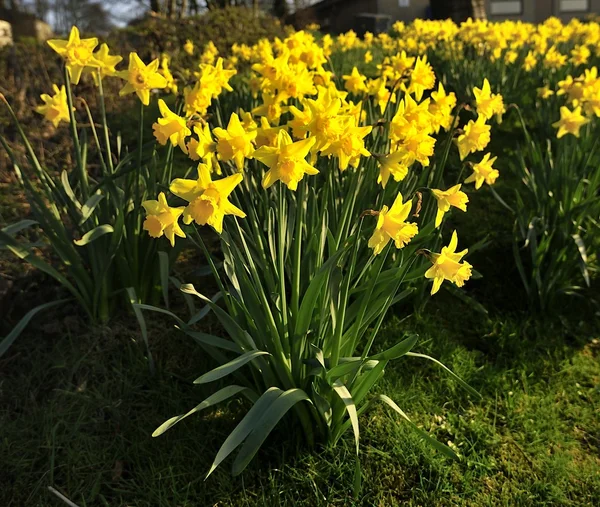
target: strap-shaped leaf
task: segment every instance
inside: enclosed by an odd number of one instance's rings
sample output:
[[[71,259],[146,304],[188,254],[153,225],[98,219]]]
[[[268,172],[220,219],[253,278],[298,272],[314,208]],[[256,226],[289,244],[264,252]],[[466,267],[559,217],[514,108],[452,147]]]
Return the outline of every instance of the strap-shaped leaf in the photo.
[[[81,209],[82,216],[80,220],[79,225],[83,224],[92,216],[93,212],[97,206],[104,197],[103,194],[96,193],[89,198],[84,204]]]
[[[196,384],[202,384],[212,382],[229,375],[257,357],[264,355],[270,355],[268,352],[255,350],[254,351],[250,351],[243,354],[225,364],[221,365],[198,378],[193,382]]]
[[[13,236],[22,230],[32,226],[38,224],[38,222],[34,220],[25,219],[20,221],[13,224],[7,226],[1,229],[3,232],[11,236]]]
[[[258,423],[264,414],[266,409],[271,406],[276,399],[284,392],[280,388],[272,387],[265,391],[236,427],[229,435],[220,448],[210,469],[205,479],[209,477],[222,461],[226,459],[244,440],[256,427]]]
[[[407,352],[406,355],[427,359],[435,363],[440,366],[450,374],[465,390],[478,399],[482,399],[482,395],[468,384],[461,378],[455,373],[438,360],[430,356],[424,354],[409,352]]]
[[[403,340],[392,347],[380,353],[370,356],[370,359],[377,360],[391,360],[396,359],[405,355],[413,348],[416,343],[418,339],[418,334],[414,334]]]
[[[346,246],[345,248],[341,248],[331,256],[313,277],[302,299],[295,327],[295,332],[297,336],[304,336],[308,331],[312,317],[313,312],[315,308],[315,303],[323,287],[327,280],[332,269],[341,255],[350,247]]]
[[[72,188],[69,181],[69,176],[67,171],[63,170],[61,174],[61,180],[65,193],[78,210],[82,208],[81,204],[76,197]]]
[[[352,425],[355,441],[357,457],[359,452],[359,426],[356,406],[350,392],[344,384],[339,379],[333,383],[333,388],[344,404]]]
[[[326,375],[327,379],[331,381],[348,374],[352,373],[362,366],[364,370],[370,370],[376,367],[379,361],[375,360],[364,360],[359,357],[354,358],[340,358],[340,363],[328,371]]]
[[[311,401],[306,393],[301,389],[295,388],[284,392],[267,408],[244,443],[233,464],[232,470],[233,476],[238,475],[244,470],[273,429],[290,408],[300,401]]]
[[[572,237],[577,247],[578,251],[580,255],[580,268],[585,281],[587,286],[590,287],[590,278],[588,268],[588,259],[587,255],[586,246],[583,240],[579,234],[573,234]]]
[[[163,295],[163,299],[165,304],[168,309],[169,307],[168,287],[169,285],[169,275],[170,267],[169,256],[166,252],[162,251],[158,251],[160,273],[161,287]]]
[[[227,350],[240,354],[243,352],[238,345],[233,342],[229,340],[205,333],[193,331],[186,328],[181,329],[188,335],[201,344],[207,345]],[[177,325],[176,327],[180,329]]]
[[[414,423],[409,418],[392,399],[385,395],[379,395],[378,398],[388,405],[409,423],[412,427],[428,444],[448,457],[452,459],[459,460],[458,455],[450,448],[436,439],[432,437],[426,432],[420,428]]]
[[[42,311],[65,302],[68,300],[62,299],[63,300],[54,301],[40,305],[30,310],[4,338],[0,339],[0,357],[5,353],[22,332],[36,314]]]
[[[355,470],[353,484],[353,492],[355,497],[358,496],[361,486],[361,472],[359,456],[359,426],[357,410],[351,394],[345,385],[340,380],[336,380],[332,386],[344,404],[349,416],[353,430],[356,448],[356,457]]]
[[[231,385],[221,389],[207,398],[198,405],[188,412],[184,414],[170,418],[162,424],[152,433],[152,437],[156,437],[159,436],[176,424],[185,418],[193,414],[220,403],[244,391],[248,390],[248,388],[236,385]]]
[[[106,234],[111,233],[114,231],[113,227],[108,224],[104,224],[94,228],[86,233],[82,238],[78,240],[74,240],[74,243],[78,246],[84,246],[94,241],[98,238]]]

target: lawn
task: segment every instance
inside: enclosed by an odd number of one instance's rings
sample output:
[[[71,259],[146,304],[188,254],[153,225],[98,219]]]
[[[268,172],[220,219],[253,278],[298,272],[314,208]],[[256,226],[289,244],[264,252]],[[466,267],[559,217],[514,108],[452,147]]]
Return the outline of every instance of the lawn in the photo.
[[[173,25],[158,47],[138,36],[139,54],[109,39],[110,47],[72,27],[68,40],[53,40],[44,50],[48,83],[26,77],[25,89],[12,77],[10,92],[0,96],[0,396],[0,506],[407,506],[600,506],[600,294],[598,286],[600,239],[600,133],[599,23],[551,19],[541,24],[433,21],[397,22],[389,33],[359,37],[352,31],[335,37],[310,31],[287,31],[276,20],[270,40],[262,39],[268,24],[230,41],[244,17],[231,12],[233,22],[214,28],[229,35],[217,45],[192,38],[194,24]],[[173,425],[203,401],[211,407]]]
[[[495,240],[472,259],[485,278],[471,282],[470,291],[491,311],[488,318],[472,305],[440,292],[420,314],[401,319],[408,309],[399,307],[384,325],[381,349],[408,330],[420,335],[416,349],[439,359],[484,395],[476,402],[437,366],[409,357],[392,364],[378,390],[391,396],[423,429],[457,449],[463,459],[453,463],[436,452],[382,405],[362,416],[361,449],[363,489],[358,501],[351,496],[355,452],[350,433],[336,449],[297,449],[282,425],[241,477],[232,478],[225,466],[203,481],[218,447],[242,415],[242,401],[190,418],[160,438],[151,438],[152,431],[169,416],[188,411],[211,392],[190,382],[210,366],[201,349],[166,321],[152,318],[150,342],[158,370],[151,376],[144,355],[144,347],[133,319],[126,316],[107,327],[90,329],[71,306],[32,326],[0,361],[1,428],[0,505],[64,505],[48,488],[53,487],[78,505],[308,505],[493,505],[597,505],[600,501],[600,328],[590,313],[576,307],[557,320],[531,318],[519,301],[519,285],[507,283],[505,270],[511,261],[498,224],[510,225],[505,214],[489,193],[472,195],[471,213],[496,217],[484,222],[489,230],[470,231],[472,242],[489,232]],[[33,278],[32,286],[43,287],[43,280]],[[501,270],[493,260],[505,258]]]

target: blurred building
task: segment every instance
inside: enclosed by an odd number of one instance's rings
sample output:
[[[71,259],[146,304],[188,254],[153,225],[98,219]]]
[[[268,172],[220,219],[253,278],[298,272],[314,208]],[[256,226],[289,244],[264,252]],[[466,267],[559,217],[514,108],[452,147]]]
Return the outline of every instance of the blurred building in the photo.
[[[22,38],[32,38],[38,41],[44,41],[50,38],[53,34],[51,27],[46,23],[38,19],[35,15],[28,13],[11,9],[0,8],[0,46],[12,43],[13,41]]]
[[[519,20],[535,23],[541,22],[553,15],[567,21],[574,17],[584,17],[590,14],[600,14],[600,0],[322,0],[296,12],[294,16],[297,24],[318,23],[324,31],[338,33],[353,29],[360,34],[367,30],[376,33],[389,30],[392,23],[398,20],[408,22],[416,18],[433,19],[451,19],[458,23],[469,18],[485,18],[496,21],[507,19]]]

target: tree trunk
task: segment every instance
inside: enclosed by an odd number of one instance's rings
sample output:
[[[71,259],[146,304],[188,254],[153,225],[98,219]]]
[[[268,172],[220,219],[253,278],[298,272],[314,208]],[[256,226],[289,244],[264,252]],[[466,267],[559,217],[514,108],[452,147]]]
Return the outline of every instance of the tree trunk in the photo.
[[[188,12],[188,0],[181,0],[180,6],[179,17],[179,18],[183,18],[187,16]]]
[[[151,11],[157,13],[155,14],[160,14],[162,13],[162,9],[160,0],[150,0],[150,9]]]
[[[175,17],[176,11],[176,0],[166,0],[167,2],[166,12],[167,18],[172,19]]]

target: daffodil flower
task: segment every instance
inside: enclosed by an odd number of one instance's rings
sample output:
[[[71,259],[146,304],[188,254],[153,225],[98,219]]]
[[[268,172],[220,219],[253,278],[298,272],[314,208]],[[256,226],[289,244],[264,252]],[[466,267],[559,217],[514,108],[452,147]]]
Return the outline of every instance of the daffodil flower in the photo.
[[[98,43],[98,38],[81,39],[79,31],[77,27],[73,26],[70,32],[68,40],[51,39],[47,41],[48,45],[61,56],[65,59],[68,72],[73,84],[78,85],[82,73],[85,68],[97,68],[102,64],[94,56],[93,51]]]
[[[53,123],[54,127],[58,127],[59,123],[62,121],[70,122],[70,118],[67,99],[65,86],[64,85],[59,89],[57,85],[53,84],[54,95],[42,94],[41,98],[44,104],[36,107],[35,111],[40,114],[44,115],[45,118]]]
[[[213,129],[213,133],[217,138],[217,151],[219,159],[225,161],[233,160],[238,170],[243,171],[245,158],[250,158],[254,152],[254,148],[252,141],[256,138],[257,134],[256,130],[248,132],[244,129],[237,114],[232,113],[226,130],[222,128],[217,128]]]
[[[184,207],[171,208],[168,204],[165,195],[162,191],[158,196],[158,200],[148,200],[141,203],[147,214],[142,228],[147,231],[152,238],[159,238],[164,234],[173,246],[175,242],[175,235],[184,238],[186,237],[178,222],[179,218],[184,211]]]
[[[463,257],[468,253],[468,248],[460,252],[456,252],[458,241],[457,233],[454,230],[450,243],[447,247],[442,247],[441,253],[434,253],[430,254],[430,259],[433,265],[425,272],[425,277],[433,280],[431,296],[438,292],[440,287],[444,280],[447,280],[459,287],[463,286],[466,280],[470,279],[472,272],[472,265],[467,262],[460,262]]]
[[[158,119],[153,125],[153,133],[159,143],[164,146],[169,140],[173,146],[178,145],[183,152],[187,154],[186,137],[191,136],[191,131],[187,126],[186,119],[172,112],[163,100],[159,99],[158,103],[160,111],[163,117]]]
[[[479,163],[473,164],[473,172],[465,181],[465,183],[475,182],[475,188],[478,189],[482,186],[484,182],[489,185],[493,185],[499,175],[499,171],[492,167],[497,158],[497,157],[490,158],[490,153],[487,153]]]
[[[211,225],[218,234],[222,233],[223,227],[223,220],[225,215],[232,215],[245,218],[246,214],[229,201],[228,197],[239,183],[243,180],[243,175],[239,173],[217,180],[212,180],[209,166],[205,164],[198,164],[198,178],[194,180],[178,178],[172,181],[170,188],[171,192],[189,203],[183,211],[183,218],[185,225],[194,221],[200,225]]]
[[[369,248],[373,248],[373,255],[377,255],[381,253],[390,240],[394,240],[396,248],[401,249],[418,233],[418,228],[416,223],[406,222],[412,207],[412,201],[403,202],[402,194],[399,192],[391,208],[385,206],[378,212],[378,219],[375,230],[368,243]]]
[[[158,71],[159,63],[158,59],[153,60],[150,64],[146,65],[135,52],[130,53],[128,70],[119,72],[117,75],[127,81],[119,93],[121,96],[135,92],[143,105],[147,106],[149,102],[151,90],[165,88],[167,85],[167,81]]]
[[[469,154],[474,152],[483,150],[490,141],[491,137],[490,133],[491,127],[485,123],[486,118],[482,115],[479,115],[476,121],[470,120],[464,128],[464,132],[457,137],[457,144],[461,161]]]
[[[287,131],[282,130],[277,134],[276,146],[263,146],[254,152],[254,158],[266,165],[269,169],[265,174],[262,181],[262,186],[266,189],[273,185],[276,181],[280,181],[286,185],[289,189],[295,191],[299,183],[303,178],[305,174],[312,175],[316,175],[319,171],[308,163],[305,159],[315,143],[315,138],[311,137],[295,142],[293,142]]]
[[[579,136],[580,128],[591,121],[581,114],[581,106],[577,107],[571,112],[567,107],[564,106],[560,108],[560,119],[551,126],[558,128],[557,137],[559,139],[567,134],[571,134],[578,138]]]
[[[460,191],[461,184],[457,184],[449,189],[444,191],[437,189],[432,189],[432,192],[437,201],[438,208],[435,223],[435,228],[439,227],[442,221],[444,214],[450,210],[450,207],[456,207],[466,213],[467,208],[466,206],[469,201],[468,197],[464,192]]]

